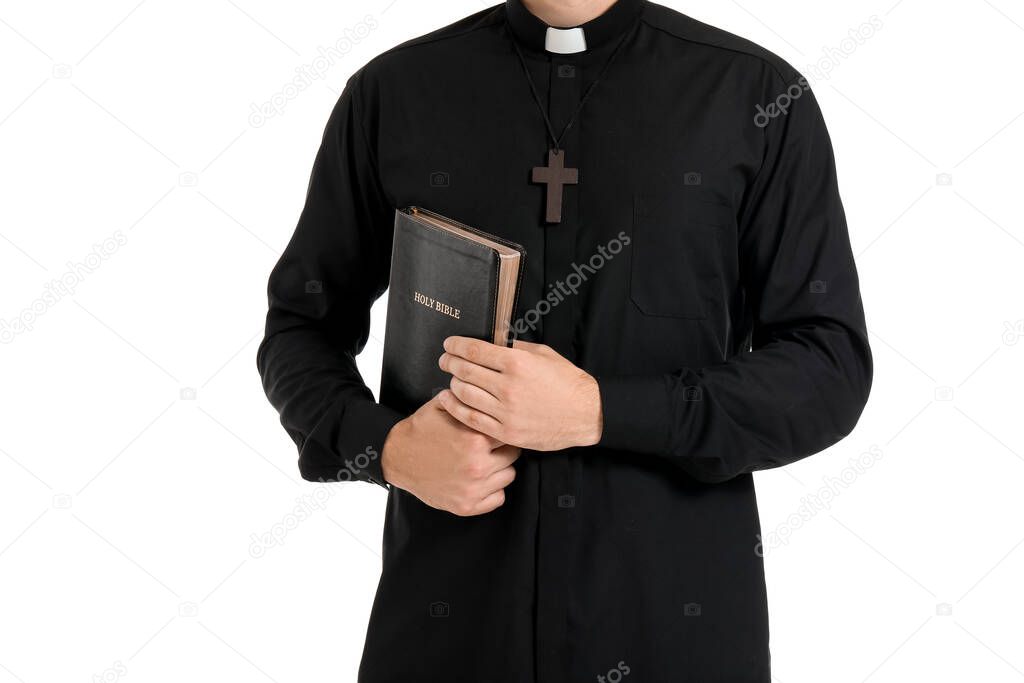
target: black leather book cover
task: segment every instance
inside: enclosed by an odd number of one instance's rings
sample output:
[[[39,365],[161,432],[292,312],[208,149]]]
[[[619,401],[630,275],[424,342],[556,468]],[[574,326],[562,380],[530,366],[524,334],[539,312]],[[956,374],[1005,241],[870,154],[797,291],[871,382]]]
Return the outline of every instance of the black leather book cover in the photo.
[[[438,367],[438,360],[443,351],[443,340],[452,335],[466,336],[493,342],[499,282],[500,257],[496,249],[429,224],[416,216],[423,209],[403,209],[396,212],[387,312],[380,402],[408,415],[448,386],[451,378]],[[521,247],[458,223],[462,228],[522,252]]]

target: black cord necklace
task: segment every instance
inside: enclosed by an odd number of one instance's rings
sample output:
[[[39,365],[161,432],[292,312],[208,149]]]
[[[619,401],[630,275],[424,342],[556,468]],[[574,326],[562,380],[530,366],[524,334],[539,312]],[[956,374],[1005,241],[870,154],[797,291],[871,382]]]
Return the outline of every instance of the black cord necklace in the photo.
[[[548,151],[548,166],[533,167],[531,179],[533,183],[547,185],[546,223],[560,223],[562,218],[562,202],[565,185],[579,185],[578,168],[566,168],[561,143],[567,133],[573,126],[588,100],[623,47],[631,31],[626,31],[601,69],[596,79],[588,86],[575,111],[561,133],[557,134],[544,106],[521,49],[513,34],[511,26],[506,19],[506,27],[528,83],[535,102],[547,127],[552,145]]]

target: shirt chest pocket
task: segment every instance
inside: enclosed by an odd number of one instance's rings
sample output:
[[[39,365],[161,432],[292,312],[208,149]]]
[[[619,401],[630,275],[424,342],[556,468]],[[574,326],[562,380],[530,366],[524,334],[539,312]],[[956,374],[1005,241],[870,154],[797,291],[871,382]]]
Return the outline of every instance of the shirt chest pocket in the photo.
[[[630,279],[630,299],[642,314],[649,316],[703,320],[720,282],[723,264],[724,232],[731,229],[733,219],[730,207],[710,201],[689,198],[679,194],[641,194],[634,195]]]

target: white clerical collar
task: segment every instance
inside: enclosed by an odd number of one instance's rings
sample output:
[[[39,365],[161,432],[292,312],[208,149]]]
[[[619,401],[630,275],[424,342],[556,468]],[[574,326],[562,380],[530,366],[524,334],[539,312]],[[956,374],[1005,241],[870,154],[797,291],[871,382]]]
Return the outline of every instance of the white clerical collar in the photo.
[[[567,29],[560,29],[552,27],[548,27],[546,32],[545,49],[549,52],[559,54],[574,54],[586,51],[587,47],[586,38],[583,28],[578,27]]]

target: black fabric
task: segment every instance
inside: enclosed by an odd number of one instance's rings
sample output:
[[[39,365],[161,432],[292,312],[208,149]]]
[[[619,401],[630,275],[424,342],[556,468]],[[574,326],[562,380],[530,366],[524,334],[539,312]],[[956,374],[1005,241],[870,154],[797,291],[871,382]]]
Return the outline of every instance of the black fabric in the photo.
[[[381,577],[365,643],[360,681],[464,681],[560,683],[595,680],[623,664],[636,681],[763,683],[770,681],[766,598],[752,472],[789,463],[833,445],[855,426],[869,393],[873,366],[829,137],[814,96],[791,67],[761,48],[653,3],[621,0],[604,16],[585,26],[590,50],[574,55],[547,55],[536,19],[511,0],[376,57],[352,77],[328,123],[299,225],[270,282],[270,311],[258,361],[268,395],[300,448],[300,470],[308,479],[328,476],[368,449],[379,452],[389,427],[401,416],[375,403],[353,360],[367,340],[369,307],[387,285],[394,208],[420,205],[523,245],[529,254],[517,311],[520,338],[549,344],[599,380],[605,427],[599,447],[522,455],[504,507],[484,516],[465,519],[431,509],[400,489],[389,490]],[[530,184],[530,169],[546,162],[548,136],[509,40],[517,39],[555,127],[561,129],[621,36],[627,43],[563,142],[569,165],[580,168],[580,185],[566,187],[562,224],[544,225],[544,187]],[[354,477],[380,482],[379,460],[363,460]]]

